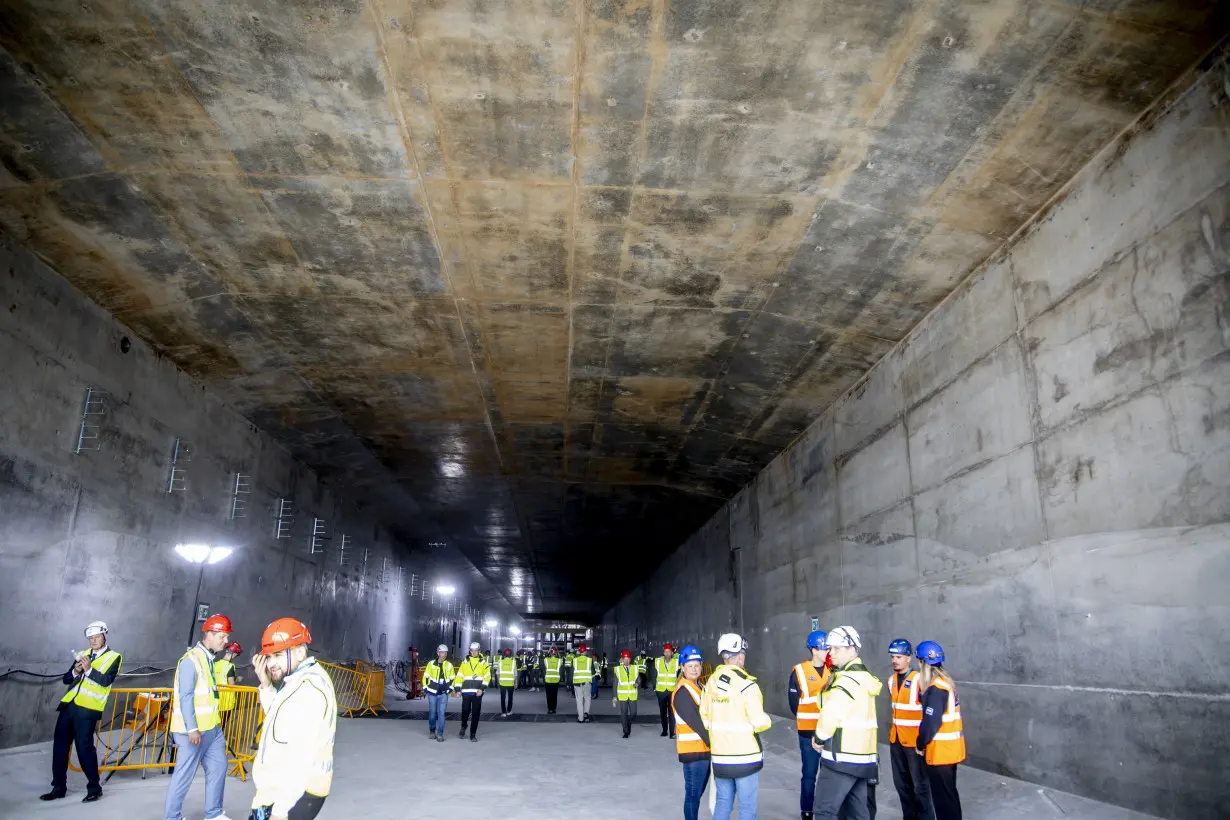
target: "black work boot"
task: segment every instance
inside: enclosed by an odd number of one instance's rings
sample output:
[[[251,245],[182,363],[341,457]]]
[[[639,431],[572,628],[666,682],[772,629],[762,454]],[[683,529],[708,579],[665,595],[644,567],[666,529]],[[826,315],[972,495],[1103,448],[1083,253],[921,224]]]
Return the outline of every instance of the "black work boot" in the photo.
[[[803,811],[805,812],[801,812],[801,820],[813,820],[813,812],[807,811]]]
[[[40,800],[45,801],[49,801],[58,799],[62,799],[66,797],[66,790],[58,790],[53,788],[52,790],[47,793],[40,795]]]
[[[459,732],[458,737],[464,739],[464,738],[466,734],[466,728],[464,725]]]

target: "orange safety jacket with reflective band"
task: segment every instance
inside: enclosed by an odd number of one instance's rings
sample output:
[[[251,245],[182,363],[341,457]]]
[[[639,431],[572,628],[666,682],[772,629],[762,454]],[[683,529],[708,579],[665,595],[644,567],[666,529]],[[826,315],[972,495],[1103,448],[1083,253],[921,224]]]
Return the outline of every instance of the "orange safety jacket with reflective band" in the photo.
[[[817,673],[815,666],[809,661],[794,666],[794,673],[798,681],[800,694],[796,716],[797,732],[814,732],[820,715],[820,694],[831,676],[831,671],[825,667],[822,673]]]
[[[685,760],[684,756],[688,754],[687,762],[709,758],[710,749],[699,734],[682,718],[674,707],[674,700],[682,690],[688,694],[696,705],[699,713],[702,691],[695,683],[685,678],[680,678],[672,694],[672,710],[674,714],[676,725],[677,752],[681,760]]]
[[[966,756],[962,719],[957,694],[954,688],[941,678],[936,678],[931,685],[948,691],[947,704],[940,729],[926,746],[925,758],[927,765],[948,765],[962,762]]]
[[[890,674],[889,685],[890,700],[892,711],[892,722],[889,735],[890,744],[897,743],[906,748],[912,748],[916,746],[922,715],[922,706],[920,702],[919,684],[920,674],[917,670],[911,670],[905,676],[901,686],[897,686],[897,672]]]

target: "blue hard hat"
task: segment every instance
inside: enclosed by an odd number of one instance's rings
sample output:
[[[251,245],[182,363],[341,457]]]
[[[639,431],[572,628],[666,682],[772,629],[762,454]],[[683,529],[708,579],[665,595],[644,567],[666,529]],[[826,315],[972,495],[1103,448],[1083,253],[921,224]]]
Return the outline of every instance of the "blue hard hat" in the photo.
[[[703,657],[700,650],[695,646],[690,644],[684,646],[680,651],[679,658],[681,663],[685,664],[692,661],[703,661]]]
[[[918,659],[931,665],[938,665],[944,662],[945,657],[943,648],[936,642],[927,640],[920,643],[917,648],[917,655]]]
[[[905,639],[899,638],[893,640],[888,647],[888,652],[892,654],[909,656],[913,654],[913,649],[909,641]]]
[[[822,630],[817,630],[810,633],[807,638],[807,644],[808,648],[821,649],[828,649],[827,638],[827,633]]]

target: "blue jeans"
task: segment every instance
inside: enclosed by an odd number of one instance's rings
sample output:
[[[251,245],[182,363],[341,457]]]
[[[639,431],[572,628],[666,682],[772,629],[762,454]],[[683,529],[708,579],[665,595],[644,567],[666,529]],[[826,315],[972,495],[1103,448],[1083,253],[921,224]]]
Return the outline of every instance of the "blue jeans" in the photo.
[[[715,777],[716,801],[712,820],[730,820],[737,796],[739,820],[755,820],[757,809],[759,772],[741,778],[735,779]]]
[[[208,820],[222,815],[225,780],[227,771],[226,744],[220,726],[201,733],[201,743],[195,746],[190,743],[187,734],[174,733],[173,738],[176,748],[176,758],[175,769],[169,785],[164,808],[164,820],[182,820],[182,806],[200,764],[205,768],[205,810],[204,817]]]
[[[449,695],[446,693],[441,694],[428,694],[427,698],[428,702],[428,710],[429,730],[437,732],[441,734],[445,731],[445,715],[446,707]]]
[[[821,754],[813,749],[811,742],[811,734],[806,737],[799,736],[799,743],[802,765],[800,795],[800,812],[812,812],[814,808],[817,778],[820,766]]]
[[[702,796],[709,779],[710,771],[710,760],[701,760],[682,764],[685,788],[684,807],[684,820],[698,820],[699,810]]]

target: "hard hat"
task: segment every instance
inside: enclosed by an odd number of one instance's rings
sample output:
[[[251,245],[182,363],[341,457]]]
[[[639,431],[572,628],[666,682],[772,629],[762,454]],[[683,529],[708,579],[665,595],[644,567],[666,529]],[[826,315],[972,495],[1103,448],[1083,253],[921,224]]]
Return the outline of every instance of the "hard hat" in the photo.
[[[447,645],[441,644],[437,647],[437,653],[442,652],[448,652],[449,648]]]
[[[663,651],[674,651],[674,648],[672,644],[668,643],[666,643],[663,647]]]
[[[943,663],[945,658],[944,650],[938,643],[928,640],[920,643],[917,648],[917,655],[918,659],[931,665],[939,665]]]
[[[578,647],[578,651],[583,653],[589,650],[586,644],[580,644]]]
[[[224,615],[217,614],[211,616],[206,619],[202,626],[202,632],[222,632],[229,633],[233,631],[231,621]]]
[[[626,658],[631,659],[632,655],[628,650],[623,650],[620,655],[620,659]]]
[[[816,630],[809,633],[807,640],[807,647],[811,649],[828,649],[827,634],[824,630]]]
[[[294,618],[284,617],[275,620],[267,626],[262,636],[262,653],[266,654],[285,650],[303,644],[311,644],[311,637],[308,628],[300,621]]]
[[[747,642],[739,635],[735,633],[726,633],[719,638],[718,645],[718,649],[719,653],[726,653],[737,654],[746,651],[747,647]]]
[[[700,650],[696,646],[688,644],[682,647],[679,656],[681,663],[685,664],[692,661],[703,661],[703,657]]]
[[[85,629],[85,636],[88,638],[100,634],[107,634],[109,631],[105,622],[101,621],[93,621]]]
[[[482,648],[478,642],[472,642],[468,648],[472,651],[479,650]]]
[[[861,648],[861,640],[857,631],[852,626],[840,626],[829,632],[827,641],[830,648],[837,647],[851,647],[857,649]]]
[[[511,649],[507,648],[506,647],[503,651],[504,656],[510,656],[512,653]]]
[[[888,647],[888,653],[895,655],[903,655],[908,656],[913,654],[913,649],[909,641],[902,638],[892,640]]]
[[[242,649],[241,645],[237,642],[231,642],[226,645],[225,651],[238,655],[242,653]]]

